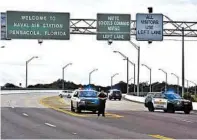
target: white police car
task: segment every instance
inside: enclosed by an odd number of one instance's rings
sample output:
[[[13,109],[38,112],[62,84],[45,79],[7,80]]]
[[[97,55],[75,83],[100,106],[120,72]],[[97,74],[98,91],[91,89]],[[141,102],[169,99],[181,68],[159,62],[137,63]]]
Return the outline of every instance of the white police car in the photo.
[[[155,110],[164,110],[164,112],[174,113],[176,111],[184,111],[185,114],[189,114],[191,110],[193,110],[192,102],[188,100],[186,100],[181,97],[177,94],[172,92],[166,92],[162,93],[157,93],[148,95],[145,99],[145,107],[147,107],[150,112],[153,112]]]

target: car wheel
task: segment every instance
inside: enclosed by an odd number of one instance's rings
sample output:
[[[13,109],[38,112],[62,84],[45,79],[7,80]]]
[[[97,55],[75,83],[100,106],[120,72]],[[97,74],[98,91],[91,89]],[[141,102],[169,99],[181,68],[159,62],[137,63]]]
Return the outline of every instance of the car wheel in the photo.
[[[167,112],[171,113],[175,113],[174,106],[171,104],[170,103],[167,107]]]
[[[152,103],[148,103],[148,109],[150,112],[154,112],[154,107]]]
[[[93,114],[96,114],[96,110],[95,110],[91,112],[95,113]]]
[[[121,98],[118,100],[121,101]]]
[[[81,113],[81,109],[77,107],[77,108],[76,112],[79,113]]]
[[[192,111],[186,108],[184,110],[185,115],[186,114],[190,114],[190,111]]]
[[[167,109],[165,109],[164,111],[166,114],[167,110]]]
[[[75,110],[73,106],[73,103],[71,101],[71,111],[74,112]]]
[[[60,98],[63,98],[63,96],[64,95],[60,94]]]
[[[81,113],[81,110],[78,106],[77,104],[77,108],[76,111],[77,113]]]

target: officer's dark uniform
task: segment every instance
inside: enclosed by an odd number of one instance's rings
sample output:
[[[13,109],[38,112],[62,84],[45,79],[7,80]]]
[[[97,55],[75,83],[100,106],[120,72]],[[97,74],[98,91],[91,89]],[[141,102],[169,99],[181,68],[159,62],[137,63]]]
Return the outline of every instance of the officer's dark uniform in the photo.
[[[105,117],[105,106],[107,95],[103,92],[102,92],[98,95],[99,101],[99,107],[98,111],[98,115],[99,117],[101,113],[103,117],[104,115]]]

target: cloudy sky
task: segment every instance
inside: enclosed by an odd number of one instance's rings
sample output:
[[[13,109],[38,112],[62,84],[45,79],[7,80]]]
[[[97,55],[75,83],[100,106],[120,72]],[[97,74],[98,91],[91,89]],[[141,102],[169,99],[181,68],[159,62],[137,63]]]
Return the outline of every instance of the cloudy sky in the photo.
[[[116,73],[120,74],[114,78],[114,83],[121,81],[126,81],[126,62],[122,60],[122,57],[112,52],[116,50],[121,52],[129,57],[131,61],[137,64],[137,50],[128,42],[115,42],[110,46],[104,41],[97,41],[95,35],[71,35],[70,40],[68,41],[46,41],[41,45],[38,44],[36,40],[23,40],[1,41],[1,46],[5,44],[6,48],[0,50],[0,86],[8,82],[16,84],[21,82],[24,87],[25,83],[25,61],[35,55],[40,57],[32,61],[29,65],[29,84],[44,83],[49,83],[62,77],[62,67],[71,61],[74,64],[65,70],[65,79],[77,83],[88,84],[88,73],[95,68],[99,68],[97,72],[93,73],[92,78],[92,83],[107,86],[105,85],[110,85],[110,76]],[[96,19],[96,13],[124,13],[131,14],[131,19],[135,19],[136,13],[147,13],[147,6],[154,6],[154,13],[162,13],[168,16],[175,21],[179,20],[184,21],[197,21],[197,0],[120,0],[40,0],[29,1],[25,0],[6,0],[1,2],[0,9],[1,12],[6,12],[6,10],[42,11],[61,12],[70,12],[71,18],[89,18]],[[132,41],[141,46],[141,63],[146,64],[152,68],[152,81],[165,81],[165,75],[157,69],[161,68],[168,72],[168,82],[172,84],[176,84],[176,79],[169,73],[173,72],[180,76],[181,76],[181,41],[173,41],[165,40],[162,42],[155,42],[150,45],[146,42],[137,42],[133,35]],[[197,59],[196,55],[197,49],[197,41],[185,41],[185,77],[192,81],[197,82]],[[145,67],[141,67],[140,74],[140,82],[149,81],[149,72]],[[130,77],[133,77],[133,67],[130,66]]]

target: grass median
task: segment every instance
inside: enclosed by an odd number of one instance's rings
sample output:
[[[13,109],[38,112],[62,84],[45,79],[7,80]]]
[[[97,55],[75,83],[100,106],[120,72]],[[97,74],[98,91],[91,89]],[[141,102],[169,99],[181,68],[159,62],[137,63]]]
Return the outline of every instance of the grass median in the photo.
[[[49,96],[51,97],[46,97],[42,98],[39,100],[40,104],[41,104],[46,107],[53,109],[57,111],[65,113],[69,115],[80,117],[85,117],[87,116],[79,114],[69,111],[68,107],[69,108],[70,107],[69,104],[68,104],[63,100],[65,99],[63,99],[58,96]]]
[[[70,111],[70,104],[66,103],[64,99],[59,97],[60,96],[49,96],[51,97],[46,97],[42,98],[39,100],[40,104],[41,104],[46,107],[53,109],[60,112],[66,113],[66,114],[78,117],[90,117],[94,115],[95,117],[95,114],[91,114],[90,112],[86,112],[85,114],[80,114],[73,112]],[[115,114],[107,112],[106,113],[106,117],[115,118],[121,118],[124,117],[116,114]]]

